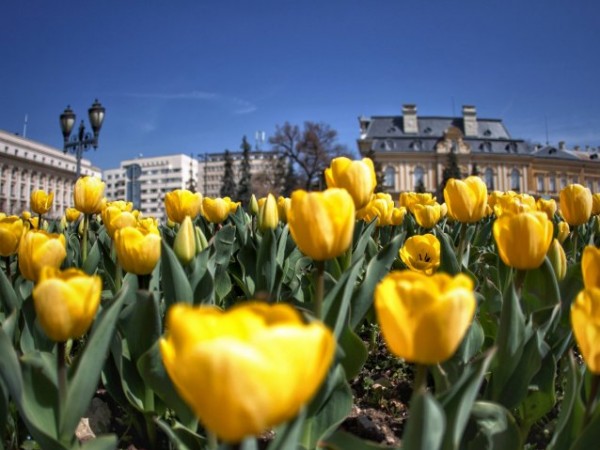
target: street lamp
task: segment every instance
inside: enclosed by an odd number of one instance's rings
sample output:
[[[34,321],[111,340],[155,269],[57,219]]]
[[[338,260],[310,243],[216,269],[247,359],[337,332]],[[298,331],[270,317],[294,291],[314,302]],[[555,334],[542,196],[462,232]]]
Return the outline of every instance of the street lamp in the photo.
[[[77,117],[69,105],[60,116],[60,124],[64,140],[64,153],[71,151],[76,155],[76,178],[80,178],[82,153],[92,147],[96,149],[98,145],[98,137],[105,115],[105,109],[97,99],[88,110],[89,120],[92,128],[93,134],[86,132],[83,119],[79,125],[78,134],[69,140],[70,135]]]

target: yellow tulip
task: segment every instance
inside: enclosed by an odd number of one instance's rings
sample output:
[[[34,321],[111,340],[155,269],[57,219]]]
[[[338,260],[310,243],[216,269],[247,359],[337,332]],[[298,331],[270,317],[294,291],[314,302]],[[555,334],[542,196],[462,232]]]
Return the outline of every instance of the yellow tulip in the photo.
[[[391,352],[409,362],[431,365],[445,361],[454,354],[471,323],[475,312],[476,302],[471,279],[461,273],[453,277],[443,273],[427,276],[419,272],[405,271],[396,271],[388,274],[376,287],[374,304],[377,317],[385,341]]]
[[[505,214],[513,214],[525,212],[530,212],[538,210],[535,199],[531,196],[527,194],[518,194],[511,191],[497,198],[493,209],[496,216],[500,217]]]
[[[131,211],[124,210],[115,205],[109,205],[104,208],[101,213],[102,221],[109,236],[114,240],[114,234],[117,229],[123,228],[126,226],[135,226],[138,221]]]
[[[186,216],[190,216],[193,221],[201,212],[202,208],[202,195],[199,193],[192,193],[191,191],[183,189],[177,189],[165,194],[164,200],[167,217],[174,222],[181,223]]]
[[[579,349],[589,370],[596,375],[600,374],[600,288],[596,287],[583,289],[578,295],[572,304],[570,313],[572,329]]]
[[[90,276],[81,270],[72,268],[62,272],[55,268],[46,266],[41,269],[39,280],[32,292],[36,314],[40,324],[45,333],[54,341],[61,342],[81,337],[89,328],[99,307],[102,289],[102,281],[100,276]]]
[[[30,199],[30,205],[31,209],[34,213],[42,215],[47,213],[52,207],[54,196],[54,192],[47,193],[43,190],[39,189],[32,192]]]
[[[546,213],[549,219],[552,220],[557,210],[557,205],[555,199],[547,199],[539,198],[536,203],[537,210]]]
[[[291,198],[291,205],[288,215],[288,223],[290,232],[299,249],[305,254],[318,261],[332,259],[344,253],[352,243],[355,220],[355,209],[353,200],[349,193],[345,190],[337,188],[331,188],[321,192],[307,192],[303,190],[294,191]]]
[[[437,203],[435,199],[431,193],[404,192],[400,194],[399,200],[400,206],[403,206],[413,214],[414,214],[414,206],[418,204],[425,206],[429,205],[433,205]]]
[[[413,213],[416,221],[419,226],[429,229],[434,227],[439,221],[441,217],[441,205],[437,203],[430,205],[425,205],[417,203],[413,205]]]
[[[74,222],[80,218],[81,212],[75,208],[69,208],[71,207],[65,209],[65,217],[67,221],[71,223]]]
[[[22,219],[17,216],[9,216],[0,219],[0,256],[7,257],[16,253],[17,252],[22,235],[25,229],[25,226]]]
[[[99,178],[90,176],[83,176],[78,179],[75,185],[74,192],[74,202],[75,208],[85,214],[95,214],[101,212],[105,200],[103,196],[104,195],[105,183],[100,180]]]
[[[393,217],[395,205],[390,194],[386,193],[376,193],[371,199],[371,201],[363,208],[356,213],[356,217],[367,222],[370,222],[377,218],[377,225],[378,227],[382,226],[393,225],[394,223]]]
[[[600,193],[594,193],[592,196],[592,215],[596,215],[600,214]]]
[[[395,206],[392,211],[390,223],[390,225],[397,226],[401,225],[403,223],[406,213],[406,208],[402,207],[397,208]]]
[[[133,210],[133,203],[122,200],[115,200],[117,201],[104,202],[103,205],[103,209],[109,207],[113,207],[117,208],[122,211],[132,212]]]
[[[269,229],[274,229],[278,226],[279,222],[277,202],[274,196],[269,193],[264,202],[263,201],[259,208],[258,221],[258,226],[261,231],[265,231]]]
[[[541,265],[547,253],[553,238],[553,224],[544,213],[536,211],[513,214],[504,214],[495,221],[493,227],[493,233],[499,254],[502,260],[506,265],[520,269],[535,269]]]
[[[377,179],[373,163],[369,157],[354,161],[346,157],[337,157],[332,160],[329,168],[325,169],[325,180],[328,188],[341,188],[347,190],[352,197],[357,210],[365,206],[370,200],[374,192],[377,183]]]
[[[555,273],[557,280],[560,281],[564,279],[566,275],[567,267],[567,261],[566,254],[562,246],[557,239],[553,239],[553,240],[547,255]]]
[[[161,239],[160,234],[151,227],[146,227],[139,225],[135,227],[130,226],[119,229],[115,231],[115,235],[114,242],[118,260],[121,266],[125,271],[139,275],[147,275],[151,273],[160,258],[161,252]]]
[[[444,189],[444,198],[447,205],[449,215],[457,221],[465,223],[473,223],[478,221],[485,217],[487,209],[487,187],[481,178],[477,176],[468,176],[465,180],[453,179],[449,179]]]
[[[279,220],[285,223],[287,223],[287,218],[288,212],[291,206],[291,199],[287,197],[279,196],[277,200],[278,212]]]
[[[190,216],[186,216],[182,222],[174,240],[173,249],[178,259],[183,265],[187,265],[192,261],[196,254],[196,232]]]
[[[400,258],[409,269],[429,275],[431,275],[436,271],[440,264],[441,248],[439,240],[433,234],[426,234],[424,235],[416,235],[407,239],[399,252]]]
[[[584,248],[581,261],[581,268],[583,279],[585,289],[596,288],[600,288],[600,250],[594,246],[589,245]]]
[[[52,234],[42,230],[30,230],[23,235],[20,242],[18,250],[18,261],[20,272],[25,278],[35,282],[37,281],[42,267],[47,266],[59,268],[63,262],[66,256],[66,242],[64,234]]]
[[[563,221],[562,221],[558,223],[558,231],[557,238],[561,244],[564,242],[570,233],[570,228],[568,223]]]
[[[202,201],[202,205],[204,217],[211,223],[220,223],[226,220],[231,212],[235,212],[240,202],[233,202],[229,197],[219,198],[213,198],[205,197]]]
[[[330,331],[320,322],[305,323],[301,316],[290,306],[282,303],[270,305],[256,302],[246,302],[225,312],[210,306],[173,305],[168,312],[166,325],[167,336],[159,341],[164,367],[180,395],[192,409],[205,427],[226,442],[237,443],[247,436],[258,435],[275,426],[293,418],[304,404],[308,403],[324,380],[334,355],[335,340]]]
[[[255,194],[252,194],[250,200],[250,207],[249,205],[250,213],[254,216],[256,216],[258,213],[259,209],[259,205],[256,197]]]
[[[559,195],[560,203],[560,211],[566,222],[571,226],[575,226],[583,224],[587,222],[591,216],[593,203],[591,191],[580,184],[571,184],[561,190]]]

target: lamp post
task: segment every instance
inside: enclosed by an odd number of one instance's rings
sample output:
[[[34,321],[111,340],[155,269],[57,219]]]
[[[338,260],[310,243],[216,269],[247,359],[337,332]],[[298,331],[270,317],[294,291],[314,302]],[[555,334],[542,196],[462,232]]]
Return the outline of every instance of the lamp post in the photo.
[[[76,115],[69,105],[60,116],[60,124],[64,140],[64,153],[70,151],[75,153],[76,161],[76,178],[80,178],[82,153],[92,147],[96,149],[98,145],[98,137],[105,115],[105,109],[96,99],[88,111],[89,120],[92,128],[93,134],[85,131],[85,127],[83,119],[80,123],[77,135],[75,135],[69,140],[76,119]]]

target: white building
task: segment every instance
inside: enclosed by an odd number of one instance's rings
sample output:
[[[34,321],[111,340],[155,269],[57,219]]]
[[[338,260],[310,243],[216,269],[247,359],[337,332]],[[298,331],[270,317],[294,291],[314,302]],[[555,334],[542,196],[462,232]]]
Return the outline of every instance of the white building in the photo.
[[[4,131],[0,129],[0,212],[17,215],[30,210],[30,196],[33,191],[39,189],[54,193],[54,200],[52,209],[48,214],[48,218],[60,218],[64,213],[65,208],[73,206],[73,190],[76,179],[76,158],[70,154],[65,154],[62,150]],[[86,159],[81,159],[81,175],[101,176],[100,170],[92,166],[90,161]]]
[[[189,189],[193,185],[194,190],[199,190],[197,182],[199,178],[198,167],[198,162],[190,156],[183,154],[167,155],[168,156],[144,157],[122,161],[119,168],[106,170],[103,173],[103,178],[106,184],[105,196],[109,201],[120,200],[125,200],[133,202],[134,208],[139,210],[145,215],[155,217],[160,220],[165,220],[164,197],[166,193],[176,189]]]

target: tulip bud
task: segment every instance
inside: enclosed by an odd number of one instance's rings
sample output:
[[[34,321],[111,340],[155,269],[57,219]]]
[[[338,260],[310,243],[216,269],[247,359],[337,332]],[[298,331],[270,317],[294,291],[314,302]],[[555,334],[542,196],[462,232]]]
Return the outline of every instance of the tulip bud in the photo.
[[[258,226],[260,230],[264,232],[269,229],[275,229],[278,225],[279,222],[278,213],[277,201],[273,195],[269,193],[265,201],[261,206],[259,210],[258,221]]]
[[[596,216],[596,215],[600,214],[600,193],[594,193],[592,196],[592,215]]]
[[[258,214],[259,210],[259,208],[256,196],[253,194],[252,194],[250,199],[249,208],[251,215],[255,216]]]
[[[552,266],[554,270],[557,280],[559,281],[563,280],[566,275],[567,267],[567,262],[566,255],[564,249],[557,239],[554,239],[551,245],[547,255]]]
[[[203,232],[200,228],[196,226],[195,229],[196,241],[196,245],[197,253],[201,252],[208,247],[208,242]]]
[[[115,235],[114,242],[118,260],[122,268],[127,272],[139,275],[146,275],[151,274],[160,258],[161,252],[161,238],[157,229],[152,225],[152,221],[140,222],[137,227],[128,226],[115,231]]]
[[[79,219],[81,212],[75,208],[66,208],[65,213],[65,217],[68,222],[71,223]]]
[[[557,238],[558,240],[562,245],[570,233],[570,228],[568,223],[563,221],[562,221],[558,223],[558,231]]]
[[[193,259],[197,253],[196,242],[196,233],[190,216],[186,216],[182,222],[175,238],[173,248],[176,255],[180,262],[184,265],[189,264]]]

